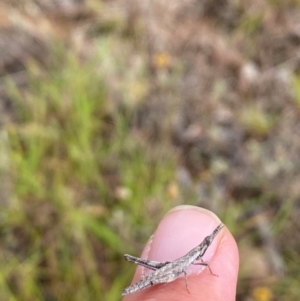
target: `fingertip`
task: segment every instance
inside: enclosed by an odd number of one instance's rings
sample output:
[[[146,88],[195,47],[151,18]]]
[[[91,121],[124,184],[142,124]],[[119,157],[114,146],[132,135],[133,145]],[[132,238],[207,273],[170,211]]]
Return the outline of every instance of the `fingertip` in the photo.
[[[213,273],[220,275],[217,277],[211,275],[208,269],[202,272],[205,267],[191,265],[188,270],[188,284],[191,294],[188,293],[185,286],[184,278],[181,277],[167,284],[160,284],[133,294],[125,296],[124,301],[143,300],[176,300],[215,300],[230,301],[235,299],[235,295],[238,266],[238,250],[234,239],[228,229],[224,227],[211,244],[202,259],[208,262]],[[141,257],[145,259],[153,260],[162,262],[169,261],[173,261],[182,256],[201,243],[206,236],[210,235],[213,231],[221,222],[219,218],[212,212],[202,208],[191,206],[180,206],[173,209],[167,213],[160,223],[154,234],[147,243]],[[133,283],[137,282],[144,276],[153,272],[138,265],[133,281]]]
[[[198,296],[199,300],[216,301],[232,301],[236,300],[236,289],[239,266],[239,254],[236,242],[234,238],[227,227],[225,227],[223,232],[217,249],[212,259],[209,264],[213,272],[219,276],[212,278],[208,270],[203,271],[199,276],[200,277],[193,280],[196,282],[194,293]]]

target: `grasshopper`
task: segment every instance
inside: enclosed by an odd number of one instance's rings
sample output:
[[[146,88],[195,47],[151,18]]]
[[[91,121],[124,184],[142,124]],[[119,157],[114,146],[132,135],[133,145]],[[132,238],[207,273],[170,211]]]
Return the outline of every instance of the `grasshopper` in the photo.
[[[208,263],[203,261],[202,258],[206,251],[213,241],[217,235],[224,226],[223,224],[219,224],[210,236],[205,237],[203,241],[185,255],[173,261],[160,262],[156,261],[148,260],[136,257],[126,254],[124,255],[125,259],[129,261],[150,269],[154,271],[148,275],[143,277],[140,281],[128,287],[123,290],[122,295],[130,294],[147,288],[154,285],[161,283],[166,283],[174,281],[177,278],[183,273],[185,276],[185,283],[187,291],[189,292],[187,282],[187,271],[188,267],[192,264],[197,265],[202,265],[208,267],[211,273],[216,276],[211,270]],[[202,262],[194,262],[199,260]]]

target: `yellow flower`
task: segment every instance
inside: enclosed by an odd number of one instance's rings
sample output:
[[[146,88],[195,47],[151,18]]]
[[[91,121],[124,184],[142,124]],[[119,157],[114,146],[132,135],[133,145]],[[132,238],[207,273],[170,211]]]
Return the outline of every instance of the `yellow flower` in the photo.
[[[169,67],[171,62],[171,59],[168,53],[162,52],[158,53],[157,52],[154,56],[154,59],[153,59],[155,67],[160,69]]]
[[[172,182],[168,184],[167,188],[167,192],[168,196],[172,199],[174,199],[178,198],[179,194],[179,190],[178,185],[174,182]]]
[[[253,292],[253,296],[256,301],[268,301],[272,300],[273,295],[271,291],[268,287],[262,286],[254,288]]]

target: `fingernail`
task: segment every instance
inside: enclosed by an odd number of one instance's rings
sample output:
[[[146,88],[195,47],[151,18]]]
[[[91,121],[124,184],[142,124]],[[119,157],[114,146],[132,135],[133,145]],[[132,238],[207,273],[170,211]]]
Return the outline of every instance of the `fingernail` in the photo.
[[[213,231],[221,222],[219,218],[215,214],[208,210],[198,207],[185,205],[176,207],[169,211],[162,220],[155,232],[148,242],[142,254],[142,258],[163,262],[168,261],[172,261],[184,255],[201,243],[206,236],[210,235]],[[203,257],[203,261],[210,261],[215,253],[221,238],[223,234],[219,233],[207,250]],[[188,274],[194,273],[198,273],[205,267],[192,265],[188,270]],[[140,267],[142,270],[142,275],[147,275],[150,271],[147,269]]]
[[[168,210],[167,214],[178,211],[189,210],[194,210],[210,216],[217,221],[218,224],[221,223],[221,222],[217,215],[211,211],[204,208],[199,207],[190,205],[181,205],[173,208],[169,211]]]

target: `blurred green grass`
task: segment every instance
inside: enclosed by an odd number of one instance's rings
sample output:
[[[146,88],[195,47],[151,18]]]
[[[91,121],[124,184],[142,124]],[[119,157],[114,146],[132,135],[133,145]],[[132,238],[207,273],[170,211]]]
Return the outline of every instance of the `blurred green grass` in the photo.
[[[123,253],[139,254],[143,245],[165,212],[175,205],[185,203],[199,205],[200,195],[193,190],[186,193],[188,197],[180,198],[175,178],[178,156],[166,137],[160,140],[158,145],[146,137],[146,131],[135,129],[131,123],[140,100],[148,94],[154,81],[157,89],[168,90],[174,99],[178,98],[176,87],[181,81],[185,62],[176,64],[174,73],[163,73],[171,58],[163,52],[156,57],[158,68],[164,70],[154,80],[147,74],[151,59],[142,41],[146,34],[140,27],[131,29],[121,22],[108,24],[104,22],[97,30],[102,33],[95,43],[101,44],[95,57],[82,63],[73,52],[60,48],[53,50],[54,56],[46,71],[34,62],[28,65],[29,87],[25,90],[19,90],[10,82],[10,95],[13,101],[13,121],[2,128],[0,134],[1,166],[2,192],[7,200],[1,203],[0,224],[0,300],[121,300],[120,292],[129,283],[135,268],[123,260]],[[265,175],[259,167],[267,157],[262,155],[267,145],[258,143],[267,138],[282,119],[250,102],[242,104],[236,119],[244,132],[255,139],[248,140],[249,155],[254,153],[261,163],[247,165],[255,170],[255,177],[244,187],[254,191],[261,188],[260,196],[251,195],[233,198],[230,194],[219,194],[210,178],[211,171],[206,172],[208,189],[215,198],[221,218],[236,238],[245,260],[241,265],[252,265],[250,272],[246,273],[241,269],[238,287],[238,300],[298,300],[299,293],[298,243],[295,237],[297,230],[288,228],[293,225],[291,216],[295,206],[294,200],[284,199],[273,188],[281,185],[266,185]],[[272,238],[277,244],[285,269],[283,276],[259,278],[255,273],[259,266],[255,266],[247,255],[252,253],[267,261],[268,255],[265,241],[259,242],[261,238],[253,218],[242,217],[256,206],[263,212],[271,203],[279,209],[269,214]],[[263,20],[263,13],[247,13],[241,19],[238,28],[234,32],[246,37],[246,52],[255,52]],[[120,90],[121,104],[115,102],[118,97],[111,97],[107,80],[114,81]],[[298,109],[300,101],[299,76],[294,78],[295,101]],[[130,51],[136,54],[128,69],[128,60]],[[226,177],[233,173],[229,163]],[[279,138],[274,134],[273,148]],[[120,31],[120,36],[114,37],[114,30]],[[137,50],[133,47],[134,42],[142,49]],[[248,173],[246,164],[242,171]],[[119,53],[112,55],[118,47]],[[285,233],[292,233],[288,239]]]
[[[66,50],[56,49],[50,69],[46,71],[33,62],[26,68],[30,79],[29,87],[24,91],[9,83],[15,116],[14,121],[2,128],[1,151],[7,155],[6,173],[10,175],[6,183],[8,200],[1,205],[0,270],[0,300],[103,300],[112,301],[121,299],[120,291],[130,282],[135,267],[127,264],[122,257],[125,252],[139,254],[143,245],[164,213],[173,206],[184,203],[176,187],[176,154],[167,141],[150,145],[146,137],[129,124],[134,115],[131,103],[125,108],[111,102],[105,77],[106,69],[94,67],[108,64],[110,48],[103,47],[101,55],[83,63],[74,55]],[[299,255],[293,253],[286,256],[291,259],[287,268],[293,275],[253,291],[257,296],[254,300],[261,300],[266,292],[281,295],[296,300],[299,290],[293,280],[298,275],[292,260]],[[232,204],[221,213],[224,222],[238,238],[245,231],[237,226],[237,219],[255,203],[270,202],[266,194],[266,199],[252,199],[247,202]],[[293,204],[286,202],[277,215],[274,228],[276,233],[286,226]],[[240,295],[251,288],[241,273]],[[250,118],[250,124],[245,123],[251,131],[260,125]],[[197,195],[189,194],[188,204],[196,203]],[[258,127],[257,134],[265,134],[265,127],[262,132]],[[251,245],[256,237],[250,237]]]
[[[111,301],[120,299],[120,291],[130,280],[134,268],[124,268],[123,251],[136,250],[139,240],[150,234],[153,229],[153,219],[158,219],[167,210],[174,205],[174,200],[168,192],[167,186],[173,181],[175,165],[174,157],[166,146],[154,147],[150,150],[142,136],[129,129],[130,110],[114,108],[108,97],[104,71],[95,69],[96,58],[84,63],[66,51],[57,51],[50,68],[47,72],[33,62],[28,67],[30,82],[27,91],[19,90],[10,82],[10,93],[13,100],[15,119],[3,129],[6,139],[2,139],[2,143],[6,145],[9,177],[9,200],[1,205],[0,292],[0,300],[104,300]]]

